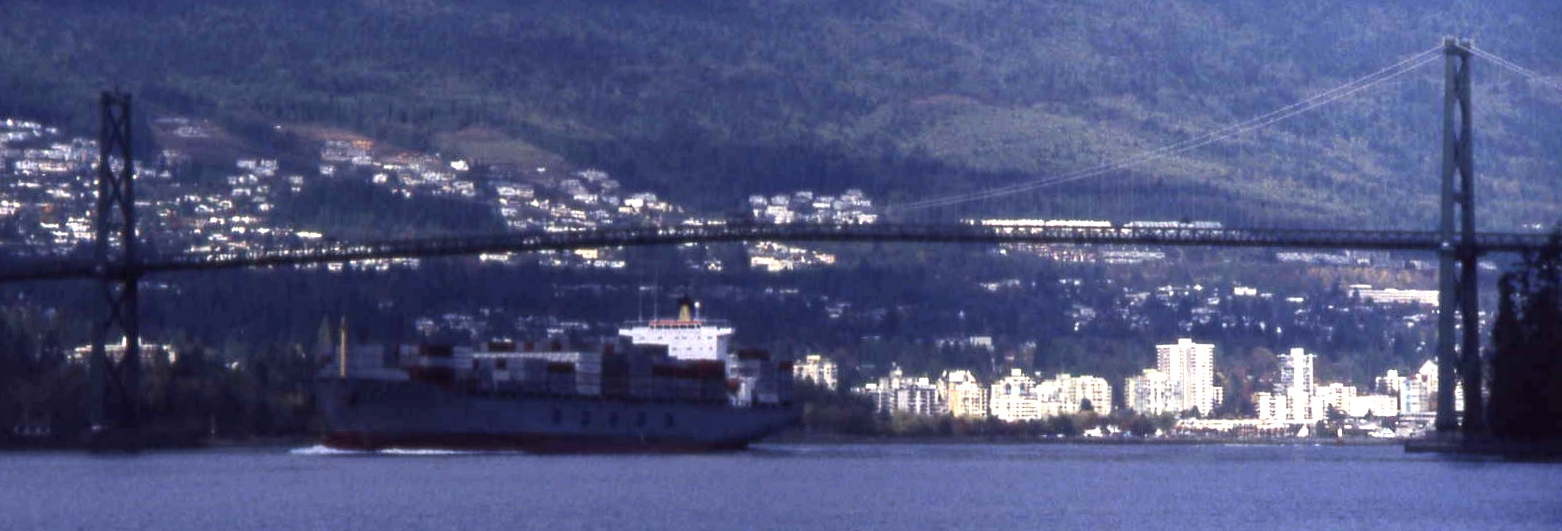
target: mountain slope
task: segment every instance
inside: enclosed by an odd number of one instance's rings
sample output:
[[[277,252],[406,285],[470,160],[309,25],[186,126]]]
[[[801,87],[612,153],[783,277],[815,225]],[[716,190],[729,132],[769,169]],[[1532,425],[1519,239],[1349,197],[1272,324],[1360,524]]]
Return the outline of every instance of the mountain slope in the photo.
[[[976,190],[1085,167],[1184,139],[1291,103],[1436,45],[1445,34],[1474,35],[1481,45],[1541,71],[1562,73],[1562,7],[1545,1],[1335,0],[1260,6],[1244,1],[785,0],[499,1],[358,0],[331,3],[150,0],[111,3],[19,0],[0,23],[0,111],[70,118],[83,129],[93,126],[88,104],[95,89],[116,84],[135,91],[152,114],[201,114],[239,123],[319,122],[410,145],[430,145],[434,134],[478,124],[499,129],[683,201],[715,210],[731,208],[745,195],[811,187],[827,193],[854,185],[895,203]],[[1211,216],[1232,221],[1423,227],[1433,218],[1439,152],[1441,68],[1434,65],[1328,108],[1237,139],[1088,183],[930,212],[934,216],[993,211],[1063,217]],[[1555,220],[1562,187],[1562,95],[1525,84],[1480,64],[1476,98],[1483,222],[1495,227]],[[1137,194],[1124,201],[1116,184],[1132,184]]]

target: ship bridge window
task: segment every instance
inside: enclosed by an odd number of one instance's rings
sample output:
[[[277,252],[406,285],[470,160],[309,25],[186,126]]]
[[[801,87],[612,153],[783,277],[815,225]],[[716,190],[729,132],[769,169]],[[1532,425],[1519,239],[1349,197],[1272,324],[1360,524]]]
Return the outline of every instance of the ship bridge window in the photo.
[[[646,412],[642,411],[637,413],[637,418],[636,423],[637,427],[643,428],[647,426],[648,422],[648,416]]]
[[[674,419],[674,415],[671,413],[666,413],[664,417],[664,428],[673,428],[675,424]]]
[[[561,410],[557,408],[552,411],[552,423],[556,425],[561,424],[563,419],[563,414]]]
[[[581,426],[586,426],[590,424],[591,420],[591,411],[582,411],[580,421]]]
[[[612,427],[616,427],[619,422],[619,413],[615,411],[609,413],[608,423]]]

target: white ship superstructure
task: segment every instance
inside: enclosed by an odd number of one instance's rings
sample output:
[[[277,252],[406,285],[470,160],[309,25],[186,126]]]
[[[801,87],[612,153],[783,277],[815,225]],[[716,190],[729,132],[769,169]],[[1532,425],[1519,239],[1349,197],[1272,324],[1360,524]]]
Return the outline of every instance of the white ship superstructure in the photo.
[[[627,338],[636,346],[665,346],[670,357],[683,360],[727,361],[731,336],[735,331],[726,321],[702,319],[699,313],[699,305],[687,298],[679,300],[679,316],[675,319],[657,319],[629,322],[618,333]]]

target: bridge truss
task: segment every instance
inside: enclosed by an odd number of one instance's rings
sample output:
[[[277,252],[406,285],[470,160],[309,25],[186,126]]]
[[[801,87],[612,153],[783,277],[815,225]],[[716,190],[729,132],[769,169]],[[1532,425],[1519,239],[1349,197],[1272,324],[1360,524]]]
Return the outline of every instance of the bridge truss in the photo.
[[[626,228],[560,232],[523,232],[470,236],[453,236],[352,243],[324,242],[294,247],[211,254],[196,253],[149,257],[137,264],[104,265],[92,260],[53,261],[10,267],[0,274],[0,282],[100,277],[130,273],[141,274],[263,267],[279,267],[376,259],[443,257],[496,253],[706,243],[765,241],[866,243],[883,242],[993,244],[1033,244],[1387,250],[1437,252],[1444,248],[1442,235],[1436,231],[1387,231],[1278,229],[1104,227],[1024,227],[959,224],[880,224],[769,224]],[[1546,242],[1546,235],[1529,233],[1482,233],[1467,242],[1455,239],[1453,247],[1475,249],[1477,253],[1521,252],[1540,249]]]

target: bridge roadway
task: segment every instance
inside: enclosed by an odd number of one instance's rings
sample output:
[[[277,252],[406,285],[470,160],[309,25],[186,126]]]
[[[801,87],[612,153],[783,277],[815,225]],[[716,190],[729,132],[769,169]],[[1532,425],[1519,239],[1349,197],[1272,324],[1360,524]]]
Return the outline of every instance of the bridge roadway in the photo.
[[[192,253],[147,257],[137,269],[141,274],[327,263],[369,259],[457,256],[490,253],[613,247],[750,241],[1090,244],[1160,246],[1436,251],[1442,243],[1435,231],[1400,231],[1281,229],[1099,227],[1024,227],[957,224],[755,224],[627,228],[548,232],[522,232],[467,236],[450,236],[352,243],[324,241],[287,248],[214,253]],[[0,282],[98,277],[100,273],[93,260],[67,259],[29,264],[13,262],[0,272]],[[1485,233],[1478,235],[1475,247],[1480,253],[1519,252],[1542,248],[1549,236],[1537,233]],[[106,271],[112,276],[127,272]]]

